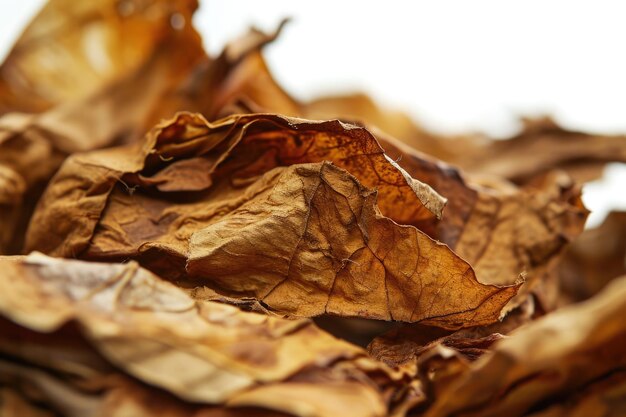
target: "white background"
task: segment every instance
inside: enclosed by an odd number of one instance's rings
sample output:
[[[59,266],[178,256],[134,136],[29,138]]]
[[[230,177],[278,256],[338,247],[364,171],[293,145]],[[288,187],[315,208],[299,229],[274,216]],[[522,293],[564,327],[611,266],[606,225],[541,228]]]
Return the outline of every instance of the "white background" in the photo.
[[[194,22],[211,54],[216,54],[227,40],[243,32],[251,23],[271,31],[282,17],[291,16],[293,20],[278,41],[265,50],[269,65],[279,81],[298,98],[307,99],[320,94],[364,90],[384,104],[407,111],[428,128],[442,132],[482,131],[497,136],[506,136],[518,129],[517,116],[550,114],[567,127],[607,133],[626,133],[626,1],[526,0],[522,1],[488,0],[389,1],[321,0],[307,2],[288,0],[222,0],[203,2]],[[620,164],[611,164],[603,181],[588,184],[585,188],[584,201],[594,211],[589,223],[597,224],[609,209],[626,209],[626,168]],[[0,0],[0,56],[4,56],[23,26],[42,4],[42,0]]]

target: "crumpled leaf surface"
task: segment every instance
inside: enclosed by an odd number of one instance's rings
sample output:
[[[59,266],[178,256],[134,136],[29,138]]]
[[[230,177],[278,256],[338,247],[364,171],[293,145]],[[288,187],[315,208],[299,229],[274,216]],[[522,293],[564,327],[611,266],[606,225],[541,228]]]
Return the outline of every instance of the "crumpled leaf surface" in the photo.
[[[623,348],[626,341],[626,330],[623,318],[626,311],[626,277],[613,282],[602,292],[588,301],[561,309],[524,326],[494,346],[492,352],[485,354],[444,390],[424,415],[429,417],[440,416],[522,416],[534,406],[599,380],[610,377],[615,370],[623,369],[626,365],[626,353]]]
[[[526,192],[514,192],[512,186],[499,184],[497,191],[468,183],[453,169],[417,153],[381,133],[378,137],[385,151],[395,160],[399,160],[412,176],[432,186],[442,195],[449,198],[446,213],[436,232],[422,225],[421,229],[450,246],[462,257],[474,265],[480,281],[487,284],[512,285],[522,276],[528,281],[523,292],[511,308],[523,301],[525,294],[538,286],[540,278],[551,272],[564,246],[581,232],[585,217],[577,188],[563,178],[547,181]],[[171,112],[188,107],[212,116],[229,102],[248,103],[238,109],[245,112],[247,107],[253,110],[264,109],[283,113],[319,117],[343,117],[353,115],[402,136],[411,129],[411,122],[400,113],[384,112],[364,96],[342,97],[301,104],[290,98],[272,78],[259,53],[260,47],[275,40],[281,29],[269,35],[254,31],[228,46],[220,57],[200,71],[173,96]],[[216,85],[227,85],[229,90],[220,90]],[[518,212],[521,216],[509,216],[510,212]],[[541,186],[543,195],[535,195]],[[442,149],[456,149],[446,144]],[[441,142],[432,141],[432,147]],[[527,205],[529,198],[534,204]],[[491,238],[483,239],[484,234]],[[218,94],[207,94],[214,91]]]
[[[414,180],[385,155],[372,135],[367,130],[335,122],[317,123],[269,115],[256,115],[228,118],[212,124],[193,114],[183,114],[153,130],[142,150],[121,148],[83,155],[69,159],[43,198],[28,233],[28,249],[39,250],[58,256],[108,260],[134,258],[151,269],[168,270],[167,275],[188,287],[208,286],[229,297],[252,298],[280,313],[307,318],[325,313],[402,321],[425,321],[451,328],[496,321],[504,304],[516,293],[516,286],[499,288],[478,283],[470,266],[445,247],[410,225],[431,225],[442,205],[442,199],[428,187]]]
[[[398,160],[411,176],[430,185],[448,200],[445,212],[433,236],[445,243],[474,268],[478,280],[483,283],[497,285],[511,285],[522,277],[526,280],[518,295],[507,309],[512,309],[523,302],[531,291],[538,292],[547,276],[553,273],[565,247],[581,233],[588,213],[582,204],[580,187],[571,181],[567,175],[557,172],[547,176],[540,182],[520,188],[506,181],[466,180],[458,170],[418,152],[387,136],[383,136],[380,143],[394,160]]]
[[[12,112],[0,118],[0,168],[7,173],[0,176],[0,189],[14,190],[15,181],[23,183],[20,194],[11,199],[7,209],[18,213],[17,217],[0,217],[0,253],[18,253],[22,245],[22,239],[30,214],[45,185],[58,168],[66,155],[76,152],[100,148],[139,138],[146,132],[145,124],[165,93],[192,69],[196,62],[204,56],[199,36],[189,23],[196,6],[195,1],[178,1],[156,0],[145,2],[131,0],[94,2],[73,2],[54,0],[44,8],[24,33],[0,69],[0,113]],[[172,19],[180,21],[183,26],[172,27]]]
[[[512,286],[522,277],[527,281],[521,293],[511,305],[511,309],[523,302],[530,291],[543,291],[537,288],[546,275],[551,275],[566,244],[582,232],[587,213],[580,199],[580,188],[564,175],[551,175],[532,185],[519,189],[505,181],[468,177],[457,169],[413,149],[383,132],[388,132],[400,138],[419,137],[419,148],[441,158],[454,161],[455,151],[462,159],[465,147],[457,147],[470,139],[462,138],[442,140],[415,125],[404,113],[383,110],[364,94],[330,97],[294,106],[281,106],[266,99],[260,108],[296,114],[300,116],[316,118],[335,118],[362,123],[372,128],[385,152],[402,166],[412,177],[432,186],[436,191],[447,199],[445,214],[435,230],[423,229],[432,237],[445,243],[473,266],[481,283]],[[270,97],[284,97],[284,92],[273,83]],[[258,71],[266,75],[268,68],[262,67]],[[265,39],[274,40],[275,36]]]
[[[593,382],[564,402],[551,405],[548,409],[531,414],[532,417],[599,417],[604,416],[617,417],[626,414],[626,372],[622,370],[614,373],[606,378]]]
[[[624,252],[619,214],[612,214],[603,227],[581,233],[587,213],[580,199],[580,182],[596,177],[606,161],[624,161],[624,137],[589,134],[562,128],[549,119],[524,120],[524,130],[503,142],[476,133],[447,137],[419,127],[403,112],[381,108],[365,95],[332,96],[307,102],[296,101],[272,76],[261,52],[282,30],[267,34],[255,29],[228,44],[217,58],[207,56],[191,23],[196,0],[113,0],[76,2],[51,0],[24,33],[0,69],[0,253],[22,253],[23,244],[61,258],[80,258],[88,262],[50,258],[40,254],[0,258],[0,416],[214,416],[393,416],[599,416],[624,414],[624,295]],[[367,351],[331,335],[368,347]]]
[[[75,324],[85,341],[111,364],[143,382],[166,390],[183,400],[208,404],[226,404],[234,406],[258,406],[298,415],[324,416],[339,412],[349,415],[385,415],[388,404],[383,394],[385,389],[394,388],[393,375],[388,368],[368,358],[362,350],[322,332],[307,320],[293,321],[240,311],[235,307],[208,301],[195,301],[181,290],[131,263],[127,264],[103,264],[59,260],[37,254],[24,258],[1,258],[0,293],[0,312],[5,319],[54,341],[68,325]],[[320,396],[327,399],[327,404],[315,404]],[[16,336],[4,342],[20,343]],[[283,400],[277,401],[273,391],[280,395]]]
[[[530,297],[523,304],[507,314],[502,321],[485,326],[474,327],[453,331],[425,326],[421,324],[406,324],[391,330],[376,337],[368,344],[367,349],[371,356],[383,362],[392,367],[401,369],[413,378],[417,377],[419,369],[418,363],[431,351],[436,350],[441,346],[445,349],[450,348],[454,350],[453,358],[460,358],[465,362],[475,360],[488,350],[494,341],[499,340],[503,335],[507,335],[519,327],[531,321],[535,312],[535,307]]]

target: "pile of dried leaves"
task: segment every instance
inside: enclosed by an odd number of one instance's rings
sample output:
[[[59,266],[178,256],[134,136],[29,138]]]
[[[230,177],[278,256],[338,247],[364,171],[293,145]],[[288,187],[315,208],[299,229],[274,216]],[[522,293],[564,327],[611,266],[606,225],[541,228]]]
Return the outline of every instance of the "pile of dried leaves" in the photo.
[[[306,103],[296,101],[273,80],[260,50],[279,35],[253,31],[229,44],[218,57],[207,56],[191,23],[196,0],[51,0],[24,32],[0,68],[0,255],[0,341],[0,416],[296,416],[305,417],[366,416],[626,416],[626,277],[626,216],[614,212],[600,229],[582,231],[588,213],[580,199],[580,183],[598,176],[607,161],[626,161],[626,138],[592,135],[563,129],[550,120],[529,120],[521,133],[504,142],[478,136],[440,137],[421,129],[402,114],[382,110],[364,95],[329,97]]]

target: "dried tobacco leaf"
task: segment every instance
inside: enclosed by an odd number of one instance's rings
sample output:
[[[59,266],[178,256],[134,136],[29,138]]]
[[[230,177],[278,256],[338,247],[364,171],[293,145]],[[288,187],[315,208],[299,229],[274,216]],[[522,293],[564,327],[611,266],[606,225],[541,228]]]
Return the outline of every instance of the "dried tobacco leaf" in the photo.
[[[508,309],[513,309],[524,301],[530,292],[540,292],[547,277],[555,272],[555,268],[565,247],[581,233],[588,213],[582,204],[580,187],[562,173],[554,173],[531,185],[519,188],[505,181],[466,181],[458,170],[418,152],[389,137],[379,134],[381,145],[392,158],[397,159],[411,176],[430,185],[448,200],[445,212],[433,236],[445,243],[473,267],[479,282],[494,285],[512,285],[523,275],[526,281],[519,294],[511,303]]]
[[[428,417],[451,416],[522,416],[534,407],[554,401],[561,401],[563,396],[598,380],[607,378],[614,372],[626,368],[626,353],[623,348],[626,341],[626,326],[623,319],[626,309],[626,277],[614,281],[602,292],[588,301],[561,309],[524,326],[505,339],[495,344],[491,352],[484,355],[470,366],[440,393],[424,415]]]
[[[479,281],[486,284],[513,285],[523,276],[529,281],[511,308],[523,301],[527,293],[541,285],[541,279],[551,273],[564,246],[581,232],[586,215],[581,203],[579,189],[565,179],[556,178],[541,185],[541,195],[534,189],[515,192],[512,186],[504,185],[505,190],[486,190],[481,186],[467,184],[455,170],[420,154],[381,133],[378,137],[385,151],[415,178],[434,187],[441,194],[448,198],[446,213],[436,232],[421,224],[421,229],[433,237],[447,244],[476,268]],[[370,124],[379,125],[384,129],[405,137],[411,131],[425,138],[425,132],[412,129],[410,119],[400,113],[385,112],[364,96],[337,97],[300,105],[288,96],[272,78],[259,53],[260,48],[278,36],[280,29],[268,36],[255,31],[226,48],[224,53],[203,72],[199,72],[187,87],[178,92],[171,110],[192,108],[211,115],[217,113],[217,108],[227,109],[228,100],[247,103],[248,108],[269,110],[289,114],[319,117],[343,117],[347,114],[360,116]],[[439,146],[435,154],[441,154],[442,150],[457,148],[433,139],[427,148]],[[215,87],[221,82],[228,87],[228,94]],[[246,105],[237,109],[246,112]],[[256,62],[248,67],[244,62]],[[259,89],[266,94],[255,94]],[[509,216],[516,211],[520,216]],[[237,69],[237,65],[250,70]],[[486,234],[492,238],[483,239]]]
[[[465,363],[476,359],[486,352],[494,341],[511,332],[522,325],[531,321],[535,312],[532,298],[527,298],[523,304],[507,314],[502,321],[486,326],[479,326],[453,331],[430,327],[419,324],[406,324],[391,330],[374,338],[366,348],[372,357],[381,361],[392,367],[401,369],[412,378],[417,378],[419,369],[418,363],[423,362],[423,356],[435,348],[454,349],[454,354],[450,356]]]
[[[568,247],[559,266],[560,287],[558,295],[560,303],[568,303],[574,301],[581,301],[590,297],[597,293],[609,282],[615,278],[626,274],[626,212],[611,212],[599,227],[586,230]]]
[[[0,68],[0,114],[12,111],[39,113],[60,104],[94,93],[101,87],[137,69],[156,53],[164,39],[175,37],[189,30],[192,15],[197,6],[197,0],[110,0],[92,1],[50,0],[28,26],[18,40]]]
[[[152,388],[131,380],[122,375],[103,358],[85,339],[75,325],[67,324],[51,334],[32,331],[0,318],[0,331],[7,337],[0,340],[0,352],[11,361],[0,360],[0,388],[5,385],[28,406],[34,403],[62,415],[70,417],[82,417],[90,415],[115,416],[187,416],[191,415],[231,417],[260,416],[268,417],[285,416],[284,413],[255,408],[226,408],[222,406],[193,405],[177,398],[165,391]],[[29,415],[21,405],[15,417]],[[10,261],[17,262],[14,256]]]
[[[405,114],[382,109],[364,95],[336,96],[300,104],[273,79],[260,50],[279,35],[253,31],[229,44],[215,60],[206,56],[190,22],[196,0],[106,0],[102,2],[51,1],[22,36],[0,70],[0,253],[18,253],[30,213],[49,180],[67,156],[71,155],[48,188],[29,227],[27,246],[56,256],[119,262],[105,265],[37,256],[0,258],[0,415],[26,416],[287,416],[506,416],[624,415],[626,278],[616,280],[590,301],[549,314],[563,303],[589,298],[623,270],[624,249],[616,214],[601,229],[580,235],[587,213],[580,199],[580,187],[555,167],[583,180],[595,177],[605,162],[624,159],[625,137],[592,135],[564,130],[548,119],[527,121],[523,132],[504,142],[477,135],[442,137],[415,125]],[[329,321],[370,318],[411,322],[373,339],[366,351],[332,337],[307,320],[289,320],[275,316],[311,317],[326,313]],[[142,142],[138,140],[149,127],[181,110],[188,111],[160,124]],[[338,118],[349,123],[296,119],[270,113],[314,119]],[[82,154],[72,154],[125,143],[133,145]],[[357,326],[363,333],[383,330],[378,326]],[[168,279],[164,282],[129,259]],[[264,313],[243,312],[227,303]],[[561,261],[563,252],[570,241],[576,242]],[[419,148],[418,152],[383,131]]]
[[[6,182],[8,176],[24,184],[21,190],[7,205],[7,210],[19,213],[16,218],[0,217],[0,253],[17,253],[21,250],[23,234],[31,212],[46,183],[58,168],[66,155],[76,152],[100,148],[141,137],[146,130],[144,126],[154,107],[160,105],[162,96],[174,85],[204,56],[199,36],[189,24],[173,29],[170,22],[172,16],[178,16],[188,23],[196,4],[192,1],[155,1],[138,3],[128,0],[124,2],[79,2],[53,1],[43,10],[20,40],[4,65],[5,83],[19,83],[15,88],[4,87],[16,94],[23,88],[34,88],[50,96],[45,100],[34,93],[9,97],[4,102],[7,110],[40,111],[33,103],[27,102],[32,98],[36,103],[46,102],[45,108],[56,105],[40,114],[9,113],[0,118],[0,169],[10,173],[0,178],[0,189],[13,189]],[[82,47],[87,42],[109,63],[99,76],[84,71],[91,49]],[[26,72],[26,77],[50,76],[41,80],[51,91],[35,84],[19,85],[23,80],[14,74],[23,67],[31,68],[33,72]],[[55,66],[33,66],[32,62],[46,57],[52,44],[56,50]],[[123,37],[130,47],[142,45],[142,52],[127,53],[118,47]],[[114,49],[109,57],[103,48],[107,45]],[[58,26],[68,19],[72,19],[72,25]],[[28,100],[21,104],[16,102],[22,95]],[[69,81],[77,90],[64,88]],[[72,72],[85,73],[82,78]],[[72,62],[76,66],[67,68]]]
[[[448,200],[444,215],[435,232],[431,236],[445,243],[473,266],[481,283],[501,285],[512,284],[522,275],[528,281],[524,288],[524,295],[539,284],[541,277],[553,269],[565,245],[582,232],[587,213],[580,199],[580,187],[563,175],[555,174],[520,189],[504,181],[473,177],[416,150],[385,134],[374,129],[385,152],[396,161],[413,177],[430,185]],[[413,135],[420,138],[418,148],[463,167],[473,156],[462,143],[471,140],[466,138],[442,139],[431,137],[414,125],[401,113],[388,112],[377,107],[367,96],[357,95],[324,99],[311,104],[311,114],[320,117],[360,118],[404,139]],[[477,149],[484,147],[484,141],[476,140],[473,146]],[[515,305],[526,297],[521,295]]]
[[[445,327],[455,328],[497,321],[502,306],[515,294],[517,286],[499,287],[479,284],[470,266],[443,245],[434,241],[415,227],[428,228],[438,216],[444,201],[426,185],[416,181],[385,155],[373,136],[365,129],[336,122],[312,122],[269,115],[234,116],[212,124],[197,115],[183,114],[157,128],[149,135],[142,150],[121,148],[77,156],[69,159],[45,195],[28,231],[28,248],[59,256],[114,260],[135,258],[148,268],[161,271],[184,287],[208,286],[229,297],[251,298],[282,314],[309,317],[325,313],[402,321],[423,321]]]
[[[37,417],[62,415],[69,417],[101,416],[114,417],[150,417],[158,415],[164,417],[286,417],[285,413],[255,408],[228,408],[219,406],[195,405],[184,402],[162,391],[150,388],[120,375],[111,375],[108,382],[98,387],[98,391],[94,390],[85,391],[82,387],[74,386],[70,380],[59,378],[58,374],[44,372],[21,364],[9,363],[0,360],[0,368],[3,372],[1,379],[9,380],[12,388],[0,389],[0,396],[4,401],[0,406],[3,417]],[[15,387],[20,387],[22,392],[16,392]]]
[[[513,285],[523,277],[528,281],[523,291],[509,309],[523,302],[530,291],[537,291],[547,275],[552,274],[563,248],[582,231],[587,213],[580,200],[580,189],[566,178],[554,177],[526,189],[517,190],[513,185],[502,182],[486,187],[481,183],[467,182],[457,170],[410,148],[381,132],[374,130],[385,152],[413,177],[431,186],[448,200],[445,214],[436,231],[422,226],[421,229],[432,237],[445,243],[473,266],[481,283],[499,285]],[[359,119],[400,137],[419,136],[421,145],[436,155],[451,159],[459,149],[455,144],[470,140],[465,138],[443,141],[416,127],[404,113],[385,111],[376,106],[367,96],[359,95],[327,98],[309,103],[299,104],[288,96],[273,80],[265,66],[259,66],[255,72],[263,74],[262,81],[255,84],[272,93],[251,98],[242,87],[237,90],[239,99],[254,103],[253,108],[317,118]],[[250,35],[251,41],[242,43],[246,45],[264,45],[266,41],[274,41],[279,31],[270,36],[263,36],[255,32]],[[209,105],[198,106],[196,97],[189,90],[181,96],[193,98],[196,109],[214,114]],[[199,91],[212,91],[205,85]],[[278,97],[277,103],[266,97]],[[213,80],[205,75],[198,79]],[[239,106],[238,110],[245,112],[247,108]]]
[[[480,282],[499,285],[513,284],[522,274],[528,282],[524,289],[524,295],[538,283],[541,276],[551,270],[565,246],[582,232],[587,213],[580,199],[580,187],[563,174],[551,174],[531,185],[519,188],[502,180],[468,177],[457,169],[409,147],[395,139],[373,129],[384,150],[393,159],[399,161],[400,165],[414,178],[428,184],[448,200],[444,216],[431,236],[442,241],[473,266]],[[349,108],[354,114],[375,115],[374,120],[395,120],[360,96],[350,98],[335,98],[320,102],[318,111],[327,116],[341,116],[345,105],[357,104]],[[446,145],[444,149],[458,149],[453,145]],[[435,145],[426,145],[430,152]],[[324,103],[328,103],[329,109],[324,108]],[[440,156],[441,152],[433,151]]]
[[[397,389],[396,377],[383,365],[368,358],[363,350],[324,333],[307,320],[288,320],[240,311],[235,307],[208,301],[195,301],[183,291],[140,268],[135,264],[102,264],[60,260],[39,255],[23,258],[0,257],[0,312],[5,319],[39,335],[40,339],[57,344],[67,326],[76,325],[83,340],[116,367],[141,381],[168,391],[180,399],[200,403],[269,408],[295,415],[322,416],[346,415],[351,416],[383,416],[394,404],[387,391]],[[20,337],[12,336],[10,326],[6,343],[20,343]],[[74,408],[81,402],[67,400]],[[19,355],[22,351],[15,349],[11,352]]]
[[[613,373],[607,377],[591,383],[579,392],[576,392],[564,401],[558,401],[554,404],[550,405],[547,409],[535,413],[529,414],[529,417],[618,417],[626,415],[626,370],[621,370]]]

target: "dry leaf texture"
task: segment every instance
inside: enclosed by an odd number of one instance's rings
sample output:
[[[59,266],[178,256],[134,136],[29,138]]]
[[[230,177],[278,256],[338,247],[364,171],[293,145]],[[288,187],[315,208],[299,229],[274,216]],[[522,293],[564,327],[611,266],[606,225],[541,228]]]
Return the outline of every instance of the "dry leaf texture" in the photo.
[[[212,124],[193,114],[182,114],[152,131],[142,149],[119,148],[70,158],[46,193],[29,229],[28,248],[59,256],[92,259],[135,259],[153,270],[167,271],[168,277],[185,281],[186,287],[208,286],[227,296],[255,298],[272,310],[285,314],[308,317],[325,313],[402,321],[422,321],[453,328],[496,321],[503,305],[516,293],[516,286],[502,288],[478,283],[470,266],[445,246],[433,240],[414,226],[430,227],[436,220],[445,201],[429,187],[411,177],[385,155],[373,136],[367,130],[335,122],[311,122],[269,115],[236,116]]]
[[[14,198],[6,209],[19,214],[0,218],[0,253],[20,253],[24,232],[32,210],[45,185],[59,167],[65,156],[74,152],[96,149],[142,137],[146,129],[145,125],[155,106],[159,106],[161,97],[192,69],[204,55],[199,36],[189,23],[197,5],[195,1],[152,0],[148,1],[74,1],[57,0],[49,2],[22,35],[0,69],[0,124],[0,169],[7,174],[0,175],[0,189],[12,189],[14,179],[23,184],[21,193]],[[182,26],[172,27],[172,19],[182,21]]]
[[[485,355],[478,360],[440,395],[425,415],[430,417],[439,416],[521,416],[538,403],[574,390],[600,379],[609,377],[611,373],[626,366],[626,353],[623,348],[626,341],[626,330],[623,318],[626,311],[626,277],[613,282],[602,292],[588,301],[564,308],[524,326],[505,339],[495,344],[491,353]]]
[[[307,320],[289,320],[242,312],[234,307],[214,302],[193,300],[183,291],[140,268],[135,264],[102,264],[59,260],[35,254],[25,258],[1,258],[0,293],[0,312],[5,318],[24,328],[48,336],[42,339],[52,341],[63,336],[57,333],[69,324],[75,323],[87,343],[113,365],[141,381],[165,389],[181,399],[208,404],[227,404],[235,406],[259,406],[299,415],[331,416],[333,412],[347,411],[347,415],[384,415],[388,406],[382,394],[385,388],[394,386],[393,376],[387,368],[368,358],[363,350],[324,333]],[[328,398],[327,405],[314,404],[320,398]]]

